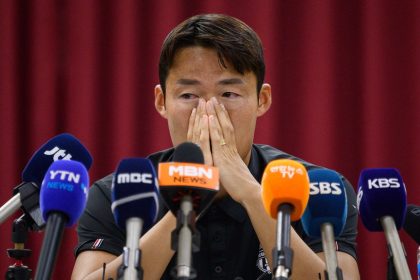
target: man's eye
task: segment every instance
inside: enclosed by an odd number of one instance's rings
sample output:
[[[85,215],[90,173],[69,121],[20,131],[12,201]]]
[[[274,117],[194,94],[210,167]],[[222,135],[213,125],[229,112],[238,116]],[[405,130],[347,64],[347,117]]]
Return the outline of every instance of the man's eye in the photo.
[[[180,95],[180,98],[183,99],[190,99],[199,98],[195,95],[190,93],[184,93]]]
[[[222,95],[222,97],[229,98],[234,98],[239,96],[239,95],[233,92],[224,92]]]

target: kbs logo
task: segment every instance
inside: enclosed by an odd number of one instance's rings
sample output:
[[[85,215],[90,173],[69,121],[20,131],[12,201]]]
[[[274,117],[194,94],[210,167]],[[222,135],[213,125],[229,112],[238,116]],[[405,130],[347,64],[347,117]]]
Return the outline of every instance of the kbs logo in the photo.
[[[58,179],[62,181],[69,181],[67,182],[78,184],[80,181],[80,174],[77,174],[73,172],[60,170],[50,170],[50,179],[53,180],[57,178],[59,175],[59,178]]]
[[[337,195],[341,195],[342,191],[340,187],[340,183],[332,182],[333,183],[327,182],[316,182],[314,183],[310,183],[310,195],[315,195],[319,194],[323,195],[328,194]]]
[[[303,175],[304,173],[304,172],[301,168],[297,168],[293,166],[287,165],[282,165],[278,166],[274,166],[270,168],[270,172],[272,173],[276,173],[277,172],[281,173],[283,178],[289,177],[287,178],[291,179],[293,178],[295,174]]]
[[[152,174],[148,173],[121,173],[117,175],[117,182],[118,184],[133,183],[141,183],[152,184],[152,178],[153,178]]]
[[[373,189],[386,188],[399,188],[400,186],[400,182],[399,184],[398,178],[376,178],[374,179],[369,179],[368,182],[368,188],[370,189],[375,188]]]
[[[45,155],[51,156],[54,155],[53,158],[54,161],[61,160],[69,160],[73,157],[72,156],[71,154],[66,154],[66,150],[63,150],[56,146],[51,150],[48,151],[48,150],[44,152],[44,156]]]

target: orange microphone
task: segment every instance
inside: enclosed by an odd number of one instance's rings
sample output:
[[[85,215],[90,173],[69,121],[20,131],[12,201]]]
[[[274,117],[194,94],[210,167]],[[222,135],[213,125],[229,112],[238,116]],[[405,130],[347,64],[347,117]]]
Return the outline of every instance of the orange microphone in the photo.
[[[189,142],[184,142],[175,148],[172,162],[159,163],[159,178],[160,192],[163,199],[170,210],[177,218],[177,224],[176,229],[172,232],[171,243],[171,248],[177,252],[177,265],[172,269],[171,274],[176,280],[184,280],[196,278],[196,271],[192,265],[192,252],[196,252],[199,250],[200,238],[200,233],[196,230],[195,223],[195,217],[210,205],[219,188],[219,173],[216,167],[208,166],[204,164],[204,157],[200,147],[193,143]]]
[[[309,198],[309,178],[305,167],[300,163],[296,161],[287,159],[272,160],[266,167],[262,179],[262,199],[266,211],[272,218],[277,219],[277,232],[276,245],[273,251],[273,269],[274,279],[288,279],[292,272],[293,251],[290,247],[290,241],[291,221],[295,221],[300,219],[304,212]]]

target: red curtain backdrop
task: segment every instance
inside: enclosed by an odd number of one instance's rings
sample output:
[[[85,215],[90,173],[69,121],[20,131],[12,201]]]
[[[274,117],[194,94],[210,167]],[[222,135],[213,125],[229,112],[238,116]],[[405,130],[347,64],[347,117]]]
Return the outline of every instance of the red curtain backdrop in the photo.
[[[420,204],[420,175],[418,161],[420,154],[420,1],[371,0],[367,1],[282,1],[273,0],[255,1],[240,0],[230,1],[213,0],[199,1],[124,1],[80,0],[64,1],[42,0],[36,1],[0,0],[0,171],[1,177],[0,206],[11,197],[13,187],[20,183],[21,172],[34,151],[50,138],[62,132],[68,132],[80,139],[93,155],[94,161],[90,174],[92,182],[112,172],[123,157],[143,156],[171,145],[166,122],[154,111],[153,88],[158,81],[157,66],[161,43],[170,29],[189,16],[200,13],[224,13],[240,18],[257,31],[264,43],[267,68],[266,80],[273,87],[273,104],[271,110],[259,120],[255,142],[269,144],[312,162],[341,171],[356,187],[360,169],[372,167],[397,167],[406,183],[409,203]],[[359,221],[358,252],[362,279],[386,279],[386,251],[384,233],[368,233]],[[55,279],[69,279],[74,262],[73,249],[77,241],[75,228],[66,229],[55,271]],[[6,256],[6,249],[11,247],[12,217],[0,226],[0,278],[12,263]],[[23,262],[35,270],[44,233],[31,233],[26,247],[33,249],[33,256]],[[408,262],[414,279],[416,267],[416,244],[405,232],[399,231],[408,255]]]

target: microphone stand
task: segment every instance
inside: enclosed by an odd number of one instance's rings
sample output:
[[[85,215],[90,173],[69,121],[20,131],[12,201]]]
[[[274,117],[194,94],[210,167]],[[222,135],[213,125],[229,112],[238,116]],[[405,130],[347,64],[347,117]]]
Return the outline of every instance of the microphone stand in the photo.
[[[336,251],[334,247],[335,242],[334,235],[334,230],[333,226],[329,223],[325,223],[321,225],[321,233],[323,250],[325,254],[326,260],[326,264],[327,270],[323,272],[325,273],[325,278],[331,280],[343,280],[342,270],[339,268],[337,258]]]
[[[56,260],[56,256],[59,250],[62,239],[63,238],[65,225],[68,219],[60,213],[56,212],[51,212],[48,216],[44,237],[38,261],[36,274],[35,276],[35,280],[39,280],[50,279],[55,265]]]
[[[393,218],[389,216],[385,216],[380,219],[382,226],[384,230],[386,239],[392,252],[392,258],[396,269],[397,275],[400,279],[411,279],[411,275],[409,271],[404,252],[403,251],[396,227]]]
[[[277,239],[276,246],[273,250],[273,279],[278,280],[284,280],[288,279],[291,274],[292,269],[293,255],[293,251],[290,245],[290,234],[291,228],[290,217],[293,207],[292,205],[285,203],[278,206],[277,231]]]
[[[0,224],[20,208],[24,211],[24,213],[33,220],[28,220],[28,228],[34,231],[42,230],[45,226],[45,222],[43,220],[39,205],[39,195],[40,191],[38,186],[33,182],[24,182],[14,188],[13,191],[14,196],[7,203],[0,207]]]
[[[398,280],[397,272],[394,263],[394,257],[390,244],[387,244],[388,255],[387,262],[387,280]],[[401,241],[401,245],[404,253],[405,258],[407,255],[403,244]]]
[[[200,245],[200,235],[195,226],[195,213],[192,206],[192,199],[190,195],[186,195],[181,198],[180,208],[177,213],[177,225],[171,236],[171,249],[177,252],[177,265],[171,270],[171,276],[178,280],[184,280],[193,279],[197,276],[196,271],[192,266],[192,252],[198,252]]]
[[[143,221],[140,218],[134,217],[127,219],[126,230],[127,234],[126,245],[123,249],[123,261],[121,265],[118,270],[117,279],[120,280],[143,280],[143,270],[141,267],[141,251],[138,245],[139,239],[141,235],[141,230],[143,225]]]
[[[12,280],[29,280],[32,271],[29,267],[24,265],[22,259],[30,256],[32,252],[30,249],[25,249],[23,244],[27,241],[28,233],[28,224],[26,220],[25,221],[26,216],[22,214],[22,216],[14,220],[12,228],[12,241],[14,244],[14,249],[7,249],[8,256],[16,261],[13,265],[9,266],[6,272],[5,279]]]

